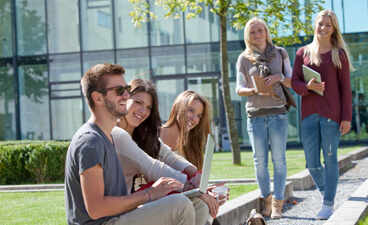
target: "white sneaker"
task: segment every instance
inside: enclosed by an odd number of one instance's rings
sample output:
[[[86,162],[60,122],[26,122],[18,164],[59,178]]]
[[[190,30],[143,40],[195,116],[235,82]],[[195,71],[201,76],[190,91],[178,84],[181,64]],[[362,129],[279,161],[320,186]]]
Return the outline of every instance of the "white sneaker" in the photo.
[[[323,205],[321,211],[317,214],[316,219],[321,220],[327,220],[333,213],[333,206],[327,206]]]

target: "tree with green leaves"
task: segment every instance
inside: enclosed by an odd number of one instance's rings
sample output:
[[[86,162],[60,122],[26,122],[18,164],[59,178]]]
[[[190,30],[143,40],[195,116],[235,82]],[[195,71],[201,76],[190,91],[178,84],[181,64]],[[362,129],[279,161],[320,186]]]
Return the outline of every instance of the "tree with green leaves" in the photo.
[[[276,45],[289,45],[297,43],[301,43],[301,36],[306,35],[313,34],[313,27],[311,23],[311,18],[312,14],[322,10],[320,3],[324,1],[314,0],[306,0],[304,6],[297,0],[251,0],[247,1],[233,0],[128,0],[132,3],[133,11],[129,14],[133,19],[135,26],[139,27],[142,22],[147,22],[158,17],[150,9],[150,5],[153,4],[160,6],[165,10],[165,18],[180,18],[185,11],[187,19],[194,18],[203,10],[203,6],[209,7],[211,12],[218,17],[220,24],[220,44],[221,66],[222,96],[225,107],[227,121],[227,125],[233,158],[233,164],[237,165],[241,165],[240,149],[235,121],[235,117],[230,95],[228,69],[227,24],[238,29],[243,29],[247,21],[252,18],[257,16],[263,19],[268,23],[273,40]]]

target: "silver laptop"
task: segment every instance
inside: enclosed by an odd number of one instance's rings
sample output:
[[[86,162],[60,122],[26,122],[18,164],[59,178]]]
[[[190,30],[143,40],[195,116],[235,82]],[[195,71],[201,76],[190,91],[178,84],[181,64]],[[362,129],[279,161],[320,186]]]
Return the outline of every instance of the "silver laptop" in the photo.
[[[210,134],[208,134],[206,147],[204,160],[204,164],[203,166],[201,179],[199,188],[194,189],[186,191],[181,193],[189,198],[191,198],[199,196],[207,192],[208,183],[209,179],[212,161],[214,149],[215,144],[213,139]]]

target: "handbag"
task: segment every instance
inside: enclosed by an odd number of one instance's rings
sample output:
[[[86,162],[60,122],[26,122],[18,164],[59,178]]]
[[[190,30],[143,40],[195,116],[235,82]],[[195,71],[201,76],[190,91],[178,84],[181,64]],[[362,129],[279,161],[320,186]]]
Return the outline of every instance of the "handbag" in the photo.
[[[257,209],[252,209],[252,211],[250,213],[248,220],[246,221],[246,225],[266,225],[266,222],[262,214],[257,211]]]
[[[295,107],[296,108],[297,108],[295,100],[289,88],[285,87],[282,83],[281,86],[283,90],[284,94],[284,95],[286,99],[287,104],[285,106],[286,110],[289,111],[291,106]]]
[[[286,110],[289,111],[291,106],[297,108],[295,99],[294,98],[289,88],[285,86],[281,83],[280,83],[283,90],[284,95],[286,99],[286,103],[287,103],[285,106]],[[282,73],[284,73],[284,58],[282,52],[280,48],[278,48],[278,50],[280,53],[282,57]]]

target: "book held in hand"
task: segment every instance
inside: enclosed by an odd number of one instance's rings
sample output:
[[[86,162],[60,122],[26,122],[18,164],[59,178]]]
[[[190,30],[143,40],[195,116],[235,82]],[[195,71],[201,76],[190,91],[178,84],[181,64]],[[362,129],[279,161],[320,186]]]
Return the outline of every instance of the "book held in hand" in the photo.
[[[271,86],[267,86],[265,83],[266,80],[262,80],[265,78],[257,76],[253,76],[251,77],[253,84],[253,85],[257,93],[267,93],[267,92],[271,95],[276,95],[275,93],[272,84]]]
[[[304,65],[302,65],[304,77],[305,82],[309,82],[312,78],[316,78],[314,82],[321,83],[321,77],[319,73],[308,67]],[[317,93],[322,96],[323,96],[323,92],[314,91]]]

